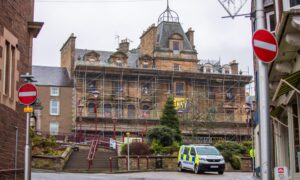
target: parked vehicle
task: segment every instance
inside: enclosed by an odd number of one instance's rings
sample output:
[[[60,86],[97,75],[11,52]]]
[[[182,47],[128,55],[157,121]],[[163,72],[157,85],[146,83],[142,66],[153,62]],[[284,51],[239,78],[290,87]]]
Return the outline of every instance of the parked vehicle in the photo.
[[[205,171],[210,172],[218,172],[218,174],[224,174],[225,164],[224,158],[220,153],[214,146],[206,145],[182,145],[180,148],[178,155],[178,169],[179,171],[188,170],[193,170],[196,174],[200,173],[204,173]]]

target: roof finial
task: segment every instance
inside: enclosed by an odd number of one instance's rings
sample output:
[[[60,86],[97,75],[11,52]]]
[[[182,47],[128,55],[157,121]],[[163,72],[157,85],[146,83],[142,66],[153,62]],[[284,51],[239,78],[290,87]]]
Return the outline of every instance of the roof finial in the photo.
[[[167,0],[167,9],[169,9],[169,0]]]

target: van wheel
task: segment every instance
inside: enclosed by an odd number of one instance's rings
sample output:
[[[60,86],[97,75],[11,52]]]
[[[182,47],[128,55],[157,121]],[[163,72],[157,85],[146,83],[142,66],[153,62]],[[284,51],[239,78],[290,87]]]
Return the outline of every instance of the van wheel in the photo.
[[[197,174],[199,173],[199,168],[196,164],[194,168],[194,173]]]
[[[222,170],[218,171],[219,176],[220,175],[223,175],[224,174],[224,170]]]
[[[184,170],[182,167],[182,166],[181,162],[178,166],[178,170],[179,172],[183,172]]]

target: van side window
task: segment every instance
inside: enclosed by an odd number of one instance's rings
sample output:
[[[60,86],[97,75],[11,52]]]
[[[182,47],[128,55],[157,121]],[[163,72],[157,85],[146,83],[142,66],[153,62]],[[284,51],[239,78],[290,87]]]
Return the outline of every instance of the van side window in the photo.
[[[189,154],[189,150],[190,148],[189,147],[185,147],[184,152],[184,154]]]
[[[190,155],[196,155],[195,149],[193,148],[191,148]]]

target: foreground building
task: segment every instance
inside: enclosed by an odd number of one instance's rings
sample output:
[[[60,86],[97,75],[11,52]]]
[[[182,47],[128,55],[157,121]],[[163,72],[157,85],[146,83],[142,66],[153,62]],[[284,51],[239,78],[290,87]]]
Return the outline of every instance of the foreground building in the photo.
[[[0,130],[0,179],[6,180],[17,179],[23,179],[24,159],[25,133],[26,116],[23,112],[22,106],[18,103],[17,95],[17,91],[20,85],[24,83],[20,77],[21,74],[30,73],[32,61],[31,57],[32,47],[32,39],[37,36],[42,26],[42,23],[33,22],[33,16],[34,0],[23,1],[17,0],[15,1],[1,1],[0,4]]]
[[[278,0],[270,1],[265,1],[265,8],[266,26],[268,30],[274,33],[278,41],[279,51],[277,59],[269,65],[269,82],[270,108],[270,120],[272,123],[273,151],[272,156],[273,162],[272,166],[288,166],[290,178],[294,180],[300,179],[300,173],[299,169],[300,165],[300,136],[299,132],[300,124],[300,62],[299,54],[300,44],[300,1],[292,0]]]
[[[74,80],[76,93],[75,98],[76,108],[74,132],[80,133],[79,137],[84,138],[86,134],[99,134],[105,136],[123,136],[125,132],[130,132],[132,136],[143,137],[148,128],[158,125],[165,102],[168,96],[173,96],[180,120],[180,127],[186,142],[209,143],[214,140],[226,139],[241,140],[250,138],[247,129],[245,105],[245,85],[250,82],[252,76],[244,75],[239,71],[237,62],[233,60],[230,64],[222,65],[216,61],[206,61],[198,59],[194,43],[194,32],[191,28],[185,33],[175,12],[168,7],[159,18],[157,26],[153,24],[140,36],[141,41],[138,48],[130,50],[128,40],[122,40],[116,52],[81,49],[76,49],[76,37],[72,34],[61,48],[61,66],[67,69],[70,77]]]

